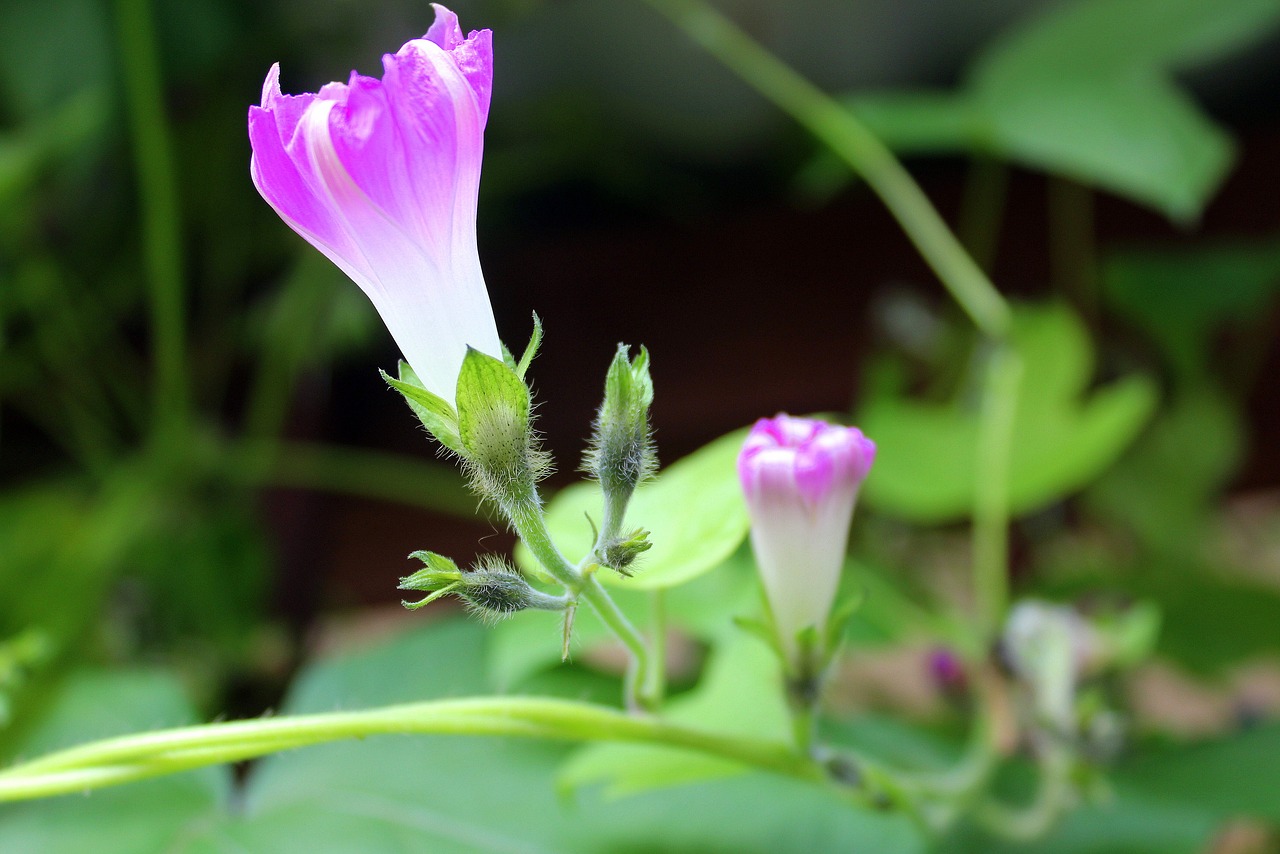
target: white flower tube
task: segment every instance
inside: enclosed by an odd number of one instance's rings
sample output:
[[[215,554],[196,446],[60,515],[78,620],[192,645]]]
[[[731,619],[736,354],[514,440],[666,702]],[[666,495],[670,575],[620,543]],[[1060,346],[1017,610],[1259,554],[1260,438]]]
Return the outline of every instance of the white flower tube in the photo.
[[[875,457],[875,445],[856,428],[835,426],[817,420],[794,418],[781,414],[775,418],[759,420],[752,429],[738,458],[738,469],[751,521],[751,540],[783,652],[796,665],[799,652],[797,635],[809,627],[823,633],[835,595],[846,550],[849,526],[859,491]]]

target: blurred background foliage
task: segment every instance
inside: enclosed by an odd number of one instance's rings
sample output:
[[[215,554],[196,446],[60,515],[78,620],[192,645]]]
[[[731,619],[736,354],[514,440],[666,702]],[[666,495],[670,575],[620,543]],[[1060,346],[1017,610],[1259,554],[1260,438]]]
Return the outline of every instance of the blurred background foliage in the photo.
[[[16,755],[94,735],[199,717],[347,706],[499,687],[614,699],[604,634],[583,617],[575,666],[560,668],[557,632],[532,614],[487,634],[447,621],[289,680],[318,651],[352,647],[428,617],[394,612],[404,554],[424,546],[463,558],[512,543],[485,520],[374,373],[397,355],[364,297],[278,220],[249,184],[245,115],[271,62],[280,61],[285,92],[309,91],[350,68],[378,74],[377,56],[423,31],[432,14],[426,3],[268,0],[3,0],[0,36],[0,755]],[[1157,657],[1120,687],[1135,709],[1133,755],[1115,771],[1113,806],[1088,806],[1039,850],[1199,851],[1212,844],[1277,845],[1280,750],[1280,347],[1279,5],[1271,0],[918,0],[736,0],[719,6],[788,63],[843,101],[904,158],[980,263],[1019,301],[1012,340],[1024,363],[1010,473],[1017,592],[1114,604],[1149,600],[1162,614]],[[657,438],[666,463],[775,410],[847,412],[881,447],[860,513],[849,587],[867,594],[833,706],[833,738],[923,762],[956,754],[959,717],[920,663],[929,645],[955,643],[965,616],[966,520],[975,490],[976,381],[987,353],[872,196],[833,156],[640,1],[456,0],[463,26],[494,29],[497,67],[480,214],[482,252],[503,337],[522,342],[530,309],[545,318],[549,340],[536,368],[543,429],[563,471],[571,472],[615,341],[646,342],[655,356]],[[0,812],[0,850],[76,850],[84,838],[122,850],[400,850],[426,838],[438,850],[709,850],[915,850],[924,844],[900,818],[853,813],[794,784],[753,775],[713,784],[718,769],[631,753],[628,778],[608,778],[618,758],[548,746],[431,740],[319,748],[262,762],[236,796],[224,771]],[[636,590],[667,588],[680,715],[705,724],[730,720],[760,668],[728,620],[755,607],[728,441],[708,449],[637,510],[657,545]],[[582,489],[569,490],[551,508],[567,539],[578,534]],[[628,792],[680,779],[686,787],[604,802],[589,783]],[[336,814],[331,799],[358,772],[366,799]],[[683,522],[711,505],[721,525],[689,531]],[[762,706],[742,731],[764,733],[773,720]],[[553,780],[579,792],[577,806],[555,799]],[[977,835],[956,850],[993,850]],[[619,593],[639,616],[645,598]]]

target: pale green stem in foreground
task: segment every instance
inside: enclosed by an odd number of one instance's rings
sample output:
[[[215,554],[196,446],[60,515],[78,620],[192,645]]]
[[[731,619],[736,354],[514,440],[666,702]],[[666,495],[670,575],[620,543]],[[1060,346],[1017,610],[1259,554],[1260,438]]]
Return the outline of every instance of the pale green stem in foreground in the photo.
[[[156,38],[148,0],[117,0],[119,59],[122,65],[125,96],[128,107],[141,206],[145,265],[149,288],[151,353],[154,366],[153,407],[155,431],[167,441],[180,441],[190,405],[185,359],[185,316],[180,219],[171,141],[165,114]]]
[[[1040,838],[1054,826],[1075,800],[1075,790],[1071,782],[1071,755],[1064,750],[1055,748],[1042,760],[1037,791],[1032,802],[1023,808],[1011,807],[993,799],[981,803],[975,811],[976,820],[995,834],[1007,839],[1026,842]]]
[[[216,723],[112,738],[69,749],[16,765],[0,772],[0,802],[77,792],[215,764],[242,761],[282,750],[337,740],[383,734],[441,734],[533,737],[564,740],[644,742],[699,751],[775,773],[819,783],[828,779],[820,766],[782,744],[713,734],[585,703],[555,699],[516,697],[436,700],[369,710]]]
[[[980,416],[973,518],[973,549],[975,596],[979,617],[979,639],[985,646],[998,635],[1009,600],[1008,529],[1010,511],[1009,486],[1012,448],[1020,383],[1023,371],[1021,358],[1010,348],[1001,344],[992,354],[986,369]]]
[[[1006,334],[1011,316],[1006,302],[958,241],[921,190],[891,151],[842,104],[822,91],[747,35],[742,29],[701,0],[647,0],[675,23],[690,37],[817,137],[866,181],[892,213],[920,253],[972,321],[987,336],[998,339]]]
[[[642,688],[644,696],[655,706],[660,705],[664,697],[666,689],[666,618],[665,591],[660,588],[650,592],[650,645],[649,678]]]

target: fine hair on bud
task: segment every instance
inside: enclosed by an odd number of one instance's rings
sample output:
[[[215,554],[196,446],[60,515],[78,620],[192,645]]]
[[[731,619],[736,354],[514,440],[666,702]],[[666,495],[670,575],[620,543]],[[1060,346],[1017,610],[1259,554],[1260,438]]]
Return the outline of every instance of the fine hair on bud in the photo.
[[[534,486],[550,474],[554,468],[551,455],[541,447],[539,433],[532,429],[532,416],[529,429],[522,434],[512,429],[483,430],[483,441],[487,449],[484,460],[462,458],[462,468],[472,491],[483,498],[489,499],[509,515],[516,506],[531,503],[535,509],[542,502]]]
[[[532,591],[528,583],[519,572],[502,558],[495,555],[484,555],[475,567],[462,574],[462,588],[459,592],[469,611],[483,621],[492,624],[529,607]]]
[[[593,435],[584,456],[582,469],[600,481],[607,492],[619,491],[628,492],[655,473],[657,464],[649,418],[649,408],[654,394],[648,372],[648,352],[642,347],[634,361],[628,360],[629,348],[621,343],[606,378],[605,395],[593,424]]]

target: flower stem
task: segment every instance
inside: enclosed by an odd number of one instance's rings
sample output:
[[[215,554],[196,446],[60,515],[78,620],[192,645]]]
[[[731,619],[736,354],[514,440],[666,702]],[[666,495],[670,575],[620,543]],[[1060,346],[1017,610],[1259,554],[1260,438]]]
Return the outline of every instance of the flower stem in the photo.
[[[184,430],[189,404],[185,358],[185,315],[180,218],[171,140],[166,121],[154,27],[147,0],[117,0],[119,52],[130,119],[141,206],[145,263],[150,295],[151,352],[154,374],[153,402],[154,426],[158,436],[175,442]]]
[[[973,516],[973,555],[974,589],[979,615],[979,639],[982,644],[990,643],[998,634],[1009,600],[1008,532],[1009,516],[1009,482],[1012,446],[1019,389],[1023,371],[1021,359],[1011,348],[1000,344],[994,351],[986,368],[980,417]]]
[[[984,335],[999,339],[1007,332],[1010,318],[1009,307],[984,273],[956,239],[931,203],[891,151],[841,103],[829,96],[760,45],[735,24],[701,0],[647,0],[688,35],[778,107],[784,110],[855,170],[879,196],[949,292]]]
[[[594,575],[588,575],[580,593],[605,624],[626,647],[631,655],[625,681],[625,696],[628,709],[633,710],[643,709],[652,711],[657,707],[658,701],[650,673],[653,666],[650,647],[609,595]]]
[[[647,681],[643,688],[643,694],[655,707],[661,704],[666,690],[666,595],[664,589],[655,589],[649,593],[650,605],[650,618],[649,622],[650,640],[650,655]]]
[[[555,544],[547,528],[541,507],[534,494],[528,500],[516,501],[503,509],[520,539],[545,569],[572,594],[576,595],[583,589],[585,583],[582,573],[563,554]]]
[[[129,735],[86,744],[12,766],[0,773],[0,801],[12,801],[82,791],[215,764],[246,760],[282,750],[337,740],[383,734],[439,734],[515,736],[563,740],[648,742],[699,751],[779,774],[812,781],[824,781],[825,774],[819,765],[779,743],[713,734],[586,703],[548,698],[516,697],[489,697],[404,704],[376,709],[227,722]]]

